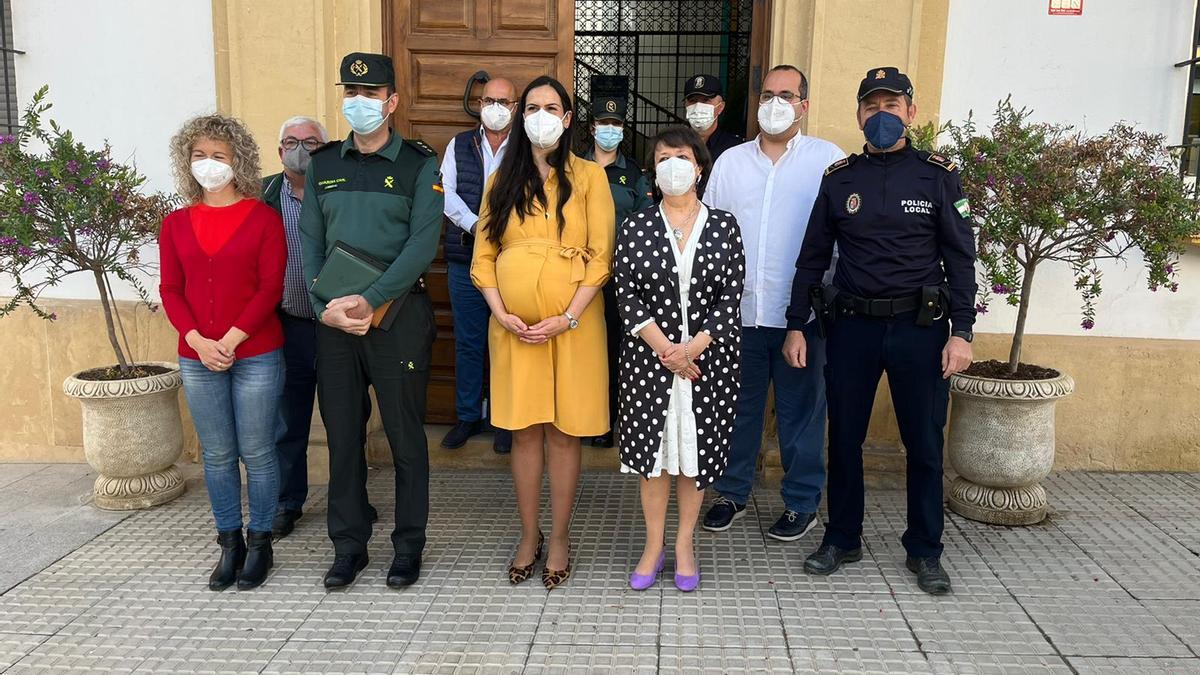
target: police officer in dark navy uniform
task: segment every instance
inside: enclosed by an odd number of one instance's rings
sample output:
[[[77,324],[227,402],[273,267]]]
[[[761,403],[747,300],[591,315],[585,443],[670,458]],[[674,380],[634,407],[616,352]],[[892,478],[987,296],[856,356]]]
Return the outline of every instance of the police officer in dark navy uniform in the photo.
[[[303,265],[308,280],[317,278],[330,258],[345,260],[344,248],[333,255],[338,244],[351,247],[370,264],[384,270],[366,289],[350,289],[326,301],[310,293],[317,325],[318,401],[329,445],[328,528],[336,556],[324,579],[325,588],[346,587],[367,564],[372,512],[367,502],[365,449],[366,427],[371,409],[368,387],[373,387],[395,467],[395,526],[391,538],[395,554],[385,581],[389,587],[404,587],[418,580],[427,527],[429,467],[424,421],[431,351],[436,329],[432,305],[421,278],[438,250],[444,203],[436,153],[422,141],[402,138],[387,122],[398,105],[392,60],[383,54],[351,53],[341,63],[339,85],[344,86],[343,114],[353,131],[345,140],[334,141],[311,153],[300,224]]]
[[[654,200],[649,181],[636,161],[621,152],[621,144],[625,137],[626,102],[623,96],[597,96],[591,107],[593,145],[583,155],[584,159],[597,162],[605,169],[616,210],[616,225],[619,229],[629,215],[654,205]],[[612,368],[618,364],[622,333],[614,282],[611,278],[603,289],[605,301],[605,315],[608,337],[608,358]],[[614,371],[609,379],[610,393],[610,410],[615,418],[619,380]],[[614,437],[611,431],[591,440],[594,447],[613,447]]]
[[[684,81],[684,101],[686,117],[689,123],[703,139],[714,163],[725,150],[745,142],[744,138],[719,128],[719,118],[725,107],[721,80],[717,77],[705,74],[694,74]]]
[[[789,310],[784,357],[794,367],[806,366],[803,327],[815,309],[827,336],[826,382],[829,414],[828,493],[829,522],[821,545],[804,563],[806,573],[830,575],[844,563],[860,561],[864,506],[862,449],[880,376],[886,371],[907,461],[907,529],[902,538],[908,569],[917,575],[918,586],[929,594],[950,592],[951,580],[941,564],[943,523],[943,433],[948,407],[948,377],[971,364],[975,292],[975,247],[969,209],[955,164],[942,156],[913,149],[905,132],[917,113],[910,78],[891,66],[869,70],[859,87],[857,119],[867,139],[863,154],[837,161],[826,170],[798,259]],[[822,276],[829,267],[836,242],[839,258],[831,286],[821,286]]]

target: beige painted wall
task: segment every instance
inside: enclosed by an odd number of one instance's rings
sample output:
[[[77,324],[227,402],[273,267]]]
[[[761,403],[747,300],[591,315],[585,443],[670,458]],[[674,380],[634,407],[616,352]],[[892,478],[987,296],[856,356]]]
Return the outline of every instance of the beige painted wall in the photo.
[[[857,86],[868,69],[890,65],[897,66],[913,80],[918,111],[918,123],[937,119],[940,106],[949,0],[778,0],[774,3],[771,42],[771,66],[789,62],[803,70],[810,79],[810,109],[805,133],[835,142],[847,152],[859,152],[864,142],[855,119]]]
[[[116,360],[107,336],[99,301],[49,299],[41,303],[46,310],[57,314],[58,319],[50,323],[24,308],[0,319],[0,380],[4,386],[5,403],[0,408],[0,462],[83,462],[81,404],[63,393],[62,384],[67,377],[84,369],[113,364]],[[177,335],[162,311],[152,312],[144,306],[121,301],[122,316],[135,360],[177,361]],[[179,396],[185,431],[185,457],[193,459],[198,456],[198,445],[181,392]]]
[[[1066,469],[1200,471],[1200,341],[1189,341],[1028,335],[1025,350],[1028,360],[1063,370],[1076,379],[1077,393],[1059,403],[1057,468]],[[57,322],[45,322],[24,309],[0,321],[0,382],[4,383],[5,405],[0,406],[0,461],[82,462],[80,404],[61,393],[62,381],[73,372],[111,362],[98,301],[48,300],[45,307],[60,317]],[[123,303],[130,338],[138,359],[175,361],[176,334],[161,311],[155,313]],[[885,383],[878,394],[868,442],[869,446],[898,448],[898,436]],[[1002,358],[1008,351],[1007,335],[979,334],[976,347],[977,358]],[[197,445],[182,395],[187,456],[195,459]]]
[[[382,48],[382,3],[376,0],[213,0],[213,20],[218,108],[221,112],[239,117],[248,124],[261,148],[264,173],[280,171],[276,151],[279,127],[288,118],[299,114],[314,117],[324,124],[333,138],[349,133],[341,112],[341,100],[336,87],[339,63],[345,54],[355,51],[381,52]]]

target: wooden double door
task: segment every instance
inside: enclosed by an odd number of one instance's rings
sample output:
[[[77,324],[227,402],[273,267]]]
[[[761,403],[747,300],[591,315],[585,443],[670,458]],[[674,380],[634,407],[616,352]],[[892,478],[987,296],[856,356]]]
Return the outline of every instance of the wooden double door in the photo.
[[[479,123],[463,110],[466,97],[475,111],[482,86],[477,84],[465,95],[471,76],[481,70],[513,80],[519,89],[540,75],[553,75],[572,91],[574,24],[574,2],[567,0],[384,0],[384,50],[394,58],[400,103],[392,122],[401,134],[428,142],[441,155],[454,135]],[[433,355],[426,420],[430,423],[447,423],[455,421],[454,390],[454,337],[445,263],[440,251],[428,277],[438,325]]]

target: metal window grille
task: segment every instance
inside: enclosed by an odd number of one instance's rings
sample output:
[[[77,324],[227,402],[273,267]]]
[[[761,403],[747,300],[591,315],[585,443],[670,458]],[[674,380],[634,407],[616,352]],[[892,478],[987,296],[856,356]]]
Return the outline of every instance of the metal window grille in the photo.
[[[14,49],[10,0],[0,0],[0,58],[2,62],[0,66],[0,111],[0,133],[12,134],[17,131],[20,118],[16,93],[16,79],[15,54],[24,53]]]
[[[575,98],[584,119],[589,119],[592,78],[598,75],[622,75],[628,77],[630,87],[626,121],[627,134],[622,148],[640,161],[646,156],[646,142],[664,126],[687,123],[683,116],[683,83],[688,76],[699,73],[719,76],[724,84],[726,107],[720,123],[723,128],[744,135],[747,104],[753,0],[580,0],[575,3]]]
[[[1196,15],[1193,26],[1193,40],[1190,58],[1174,65],[1178,68],[1187,67],[1189,71],[1187,104],[1185,113],[1184,134],[1181,145],[1177,147],[1181,154],[1181,176],[1192,184],[1199,197],[1200,195],[1200,139],[1200,64],[1200,11],[1200,5],[1197,5]]]

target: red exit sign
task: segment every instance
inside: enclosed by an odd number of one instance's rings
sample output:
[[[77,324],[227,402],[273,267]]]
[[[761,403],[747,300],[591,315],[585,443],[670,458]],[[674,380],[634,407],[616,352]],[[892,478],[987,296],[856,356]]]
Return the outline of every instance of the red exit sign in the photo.
[[[1082,15],[1083,7],[1083,0],[1049,0],[1049,15],[1056,16],[1077,16]]]

